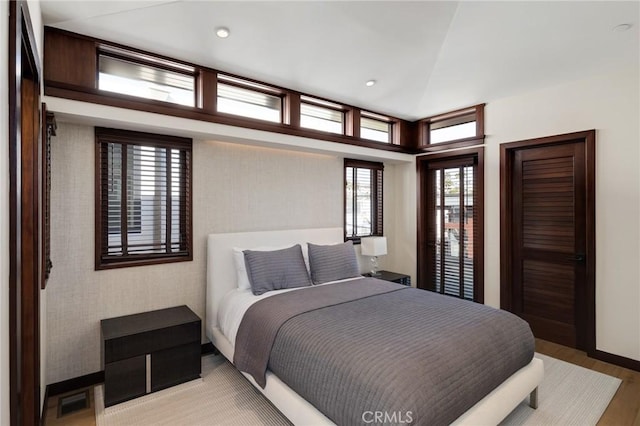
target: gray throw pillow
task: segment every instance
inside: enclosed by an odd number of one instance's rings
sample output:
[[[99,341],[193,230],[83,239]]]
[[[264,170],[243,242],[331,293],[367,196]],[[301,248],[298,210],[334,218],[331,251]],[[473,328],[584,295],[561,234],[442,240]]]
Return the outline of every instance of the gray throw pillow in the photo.
[[[332,281],[360,276],[360,272],[356,255],[352,241],[348,241],[344,243],[332,245],[316,245],[308,242],[309,261],[310,265],[311,277],[314,284],[319,284]]]
[[[270,251],[257,251],[247,250],[243,251],[244,255],[247,272],[253,295],[259,295],[269,291],[307,286],[311,284],[302,253],[301,247],[299,244],[292,247],[280,250]]]

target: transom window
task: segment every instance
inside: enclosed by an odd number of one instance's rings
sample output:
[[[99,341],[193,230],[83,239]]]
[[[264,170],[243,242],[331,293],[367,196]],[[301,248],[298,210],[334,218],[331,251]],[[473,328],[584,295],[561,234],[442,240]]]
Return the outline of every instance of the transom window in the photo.
[[[301,101],[300,110],[301,114],[300,119],[300,127],[340,134],[345,134],[345,114],[340,105],[306,96],[301,96]]]
[[[195,107],[195,79],[194,70],[174,64],[169,65],[143,61],[139,58],[130,58],[115,52],[106,52],[100,52],[98,59],[99,68],[98,83],[98,88],[102,90],[149,99]]]
[[[420,122],[424,125],[422,145],[430,145],[445,144],[449,145],[460,142],[465,142],[475,139],[484,137],[484,104],[480,104],[475,106],[443,114],[425,119]]]
[[[350,239],[359,242],[361,237],[370,236],[381,236],[383,232],[383,173],[384,165],[381,163],[369,162],[357,160],[345,159],[345,239]]]
[[[393,125],[384,117],[369,113],[362,113],[360,121],[360,134],[361,138],[373,140],[386,143],[390,143],[392,139],[392,129]]]
[[[282,122],[282,95],[267,86],[262,85],[244,80],[219,74],[217,88],[217,111],[246,117],[269,121],[278,123]]]
[[[191,155],[192,143],[189,139],[110,129],[96,128],[97,169],[96,218],[96,269],[186,260],[192,260],[191,230]]]

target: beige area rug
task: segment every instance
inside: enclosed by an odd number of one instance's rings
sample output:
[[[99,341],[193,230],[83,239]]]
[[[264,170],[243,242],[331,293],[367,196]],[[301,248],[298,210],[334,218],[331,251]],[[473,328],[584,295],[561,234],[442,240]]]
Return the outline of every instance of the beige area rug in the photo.
[[[193,381],[107,408],[103,406],[102,386],[95,387],[96,415],[96,426],[143,426],[170,425],[174,426],[219,425],[289,425],[288,421],[229,363],[221,356],[203,356],[202,379]],[[545,378],[539,389],[539,408],[535,410],[529,408],[526,401],[519,405],[516,409],[501,425],[573,425],[580,426],[595,425],[605,410],[621,382],[619,379],[538,354],[545,364]]]
[[[521,403],[500,425],[525,425],[529,426],[548,425],[573,425],[580,426],[595,425],[606,409],[621,383],[620,379],[581,367],[550,357],[540,354],[535,355],[544,361],[545,376],[539,388],[539,407],[534,410],[528,406],[528,400]]]

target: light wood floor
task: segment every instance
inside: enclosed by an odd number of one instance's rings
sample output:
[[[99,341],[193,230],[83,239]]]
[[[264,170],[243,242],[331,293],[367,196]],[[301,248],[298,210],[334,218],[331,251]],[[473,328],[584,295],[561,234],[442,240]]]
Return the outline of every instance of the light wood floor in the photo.
[[[93,386],[89,388],[90,403],[88,408],[60,417],[58,417],[58,404],[59,398],[64,397],[68,395],[77,393],[87,388],[80,389],[63,394],[49,397],[46,402],[46,411],[44,424],[47,426],[96,426],[95,415],[95,410],[94,391]]]
[[[586,353],[575,349],[566,347],[536,338],[536,351],[543,354],[583,367],[619,378],[622,382],[610,404],[597,425],[625,426],[629,425],[640,426],[640,373],[587,357]]]
[[[601,426],[640,426],[640,373],[590,358],[583,352],[539,339],[536,339],[536,351],[543,354],[596,371],[620,378],[622,382],[610,404],[597,425]],[[45,426],[95,426],[94,395],[92,387],[90,393],[91,403],[89,408],[57,419],[57,407],[59,395],[48,399]]]

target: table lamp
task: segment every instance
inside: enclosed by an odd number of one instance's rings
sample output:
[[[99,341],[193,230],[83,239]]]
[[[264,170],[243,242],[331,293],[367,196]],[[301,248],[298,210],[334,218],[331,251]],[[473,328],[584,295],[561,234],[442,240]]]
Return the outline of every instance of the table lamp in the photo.
[[[371,276],[378,276],[378,256],[385,255],[387,254],[387,241],[386,237],[377,237],[365,237],[361,238],[361,254],[364,256],[371,256]]]

